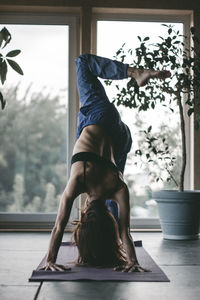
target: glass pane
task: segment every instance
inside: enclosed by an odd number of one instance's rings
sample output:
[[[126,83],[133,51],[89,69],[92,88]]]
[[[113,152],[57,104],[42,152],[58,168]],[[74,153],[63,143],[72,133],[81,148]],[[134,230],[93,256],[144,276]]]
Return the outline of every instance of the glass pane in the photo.
[[[133,142],[132,149],[128,156],[124,176],[130,190],[131,216],[140,217],[158,217],[156,202],[152,198],[152,191],[158,189],[176,188],[173,181],[167,182],[166,179],[170,176],[164,166],[157,161],[160,167],[146,163],[142,163],[135,155],[135,151],[139,148],[139,145],[144,145],[144,135],[140,130],[145,130],[152,124],[152,136],[159,134],[161,138],[165,138],[169,145],[170,150],[177,156],[177,162],[172,171],[177,180],[180,165],[180,148],[179,119],[177,106],[173,106],[174,112],[158,104],[155,109],[151,111],[138,113],[137,109],[132,109],[119,105],[118,109],[124,122],[128,125],[131,131]],[[158,22],[141,22],[119,21],[97,21],[97,54],[101,56],[112,58],[120,47],[126,42],[126,49],[135,48],[139,46],[138,36],[144,37],[149,36],[152,42],[158,41],[158,36],[164,36],[166,31],[165,27]],[[116,95],[118,91],[113,84],[106,87],[102,80],[110,100]],[[174,29],[178,30],[183,34],[183,23],[169,23],[174,25]],[[163,181],[156,181],[156,177],[162,172]],[[125,86],[127,80],[125,79],[120,82],[119,86]],[[130,63],[133,59],[127,57],[124,63]],[[154,173],[150,177],[150,172]]]
[[[24,73],[24,77],[18,74],[9,67],[7,79],[1,90],[7,102],[5,110],[0,112],[0,138],[1,142],[0,153],[0,212],[57,212],[59,198],[66,184],[66,130],[67,116],[66,111],[68,100],[68,26],[55,25],[1,25],[1,29],[4,26],[11,32],[12,39],[9,45],[2,50],[5,54],[11,50],[16,49],[21,49],[20,55],[13,58],[20,65]]]

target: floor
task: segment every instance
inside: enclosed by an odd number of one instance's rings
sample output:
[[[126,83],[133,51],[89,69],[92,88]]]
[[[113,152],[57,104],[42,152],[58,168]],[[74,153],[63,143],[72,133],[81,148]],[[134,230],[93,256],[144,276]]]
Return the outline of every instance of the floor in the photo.
[[[80,299],[89,300],[113,300],[146,300],[150,299],[157,300],[173,300],[177,299],[186,300],[200,300],[200,240],[192,241],[175,241],[163,240],[161,232],[134,232],[133,235],[134,240],[142,240],[144,247],[163,270],[169,278],[171,282],[108,282],[47,282],[41,283],[33,282],[29,283],[28,280],[33,270],[39,263],[46,252],[48,247],[50,232],[0,232],[0,300],[59,300],[63,299],[76,300]],[[65,233],[62,241],[69,241],[71,237],[70,233]]]

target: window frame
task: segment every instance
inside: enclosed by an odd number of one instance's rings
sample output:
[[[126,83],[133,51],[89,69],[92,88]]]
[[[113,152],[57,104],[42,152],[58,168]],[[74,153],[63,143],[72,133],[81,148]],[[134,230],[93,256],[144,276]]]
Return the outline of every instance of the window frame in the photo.
[[[76,140],[76,131],[77,115],[79,107],[79,102],[76,89],[75,70],[74,59],[79,53],[79,47],[83,43],[80,40],[80,33],[84,31],[84,26],[79,9],[68,11],[62,10],[57,13],[55,8],[49,12],[37,12],[39,11],[18,12],[14,13],[10,12],[0,13],[0,23],[6,24],[33,24],[66,25],[70,25],[69,32],[69,67],[70,71],[69,82],[69,98],[67,132],[67,180],[69,177],[69,164],[71,157],[74,144]],[[110,8],[92,7],[91,35],[90,48],[92,53],[96,54],[96,38],[97,20],[104,20],[143,21],[164,21],[183,22],[185,25],[185,33],[186,35],[193,20],[193,10],[172,10],[150,9],[116,8]],[[47,230],[51,229],[55,223],[56,213],[6,213],[0,213],[0,230],[8,229],[9,230],[17,229],[26,230],[36,229]],[[192,129],[193,117],[186,118],[187,151],[189,158],[186,170],[185,189],[193,189],[194,180],[193,176],[194,172],[194,133]],[[135,229],[160,229],[159,218],[131,218],[131,226]],[[72,218],[78,218],[82,196],[75,201],[72,213]],[[89,37],[90,35],[81,38],[83,39]],[[67,230],[72,226],[68,225]],[[186,175],[191,173],[191,177]],[[74,38],[71,43],[72,36]]]
[[[97,54],[97,21],[123,21],[158,22],[165,22],[184,23],[184,30],[183,34],[188,36],[193,17],[193,11],[189,10],[166,10],[154,9],[121,9],[117,8],[113,9],[109,8],[94,8],[92,16],[92,40],[91,45],[93,54]],[[186,144],[187,149],[188,159],[185,174],[185,181],[184,183],[185,189],[193,189],[193,175],[194,171],[193,168],[194,152],[193,147],[194,141],[194,137],[192,129],[193,127],[193,117],[188,118],[186,110],[185,111]],[[130,217],[130,227],[136,229],[161,229],[159,218],[146,218]]]
[[[0,13],[0,24],[41,25],[69,25],[69,47],[68,51],[69,55],[69,65],[68,88],[69,86],[68,95],[67,118],[66,130],[67,138],[67,153],[66,160],[67,166],[66,183],[69,177],[70,167],[70,162],[74,144],[76,140],[76,132],[77,114],[79,105],[78,101],[75,78],[76,76],[75,63],[75,59],[78,55],[79,33],[78,22],[79,24],[79,15],[75,14],[47,13],[10,13]],[[56,219],[57,213],[43,213],[38,212],[32,213],[25,212],[19,213],[0,212],[0,229],[49,229],[53,227]],[[71,217],[76,219],[79,213],[78,209],[79,199],[76,199],[72,209]],[[71,228],[70,223],[66,228]]]

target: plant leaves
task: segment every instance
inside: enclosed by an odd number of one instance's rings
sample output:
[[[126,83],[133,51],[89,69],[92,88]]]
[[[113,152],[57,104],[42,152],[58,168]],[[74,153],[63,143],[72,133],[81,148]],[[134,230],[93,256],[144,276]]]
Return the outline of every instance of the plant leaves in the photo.
[[[14,57],[18,55],[21,51],[22,50],[13,50],[9,52],[8,52],[6,56],[7,57]]]
[[[21,75],[25,75],[24,74],[21,68],[15,61],[8,59],[7,60],[9,64],[13,69],[14,70]]]
[[[135,155],[140,155],[141,156],[142,155],[142,151],[139,149],[135,151]]]
[[[152,151],[155,155],[157,155],[157,151],[155,147],[154,148],[153,146]]]
[[[169,28],[168,30],[168,34],[171,34],[172,32],[172,28]]]
[[[6,61],[2,61],[4,62],[1,62],[0,67],[0,75],[2,84],[4,84],[5,80],[6,80],[7,70],[7,65]]]
[[[0,30],[0,47],[1,47],[3,40],[3,36]]]
[[[1,92],[0,93],[0,100],[2,108],[2,110],[4,110],[6,103],[6,102],[3,98],[3,96]]]
[[[4,49],[5,47],[11,40],[11,35],[9,31],[8,31],[6,27],[5,27],[1,30],[0,34],[1,32],[1,38],[2,40],[1,45],[4,39],[5,43],[3,47]]]
[[[190,108],[187,113],[189,117],[194,111],[194,108]]]
[[[116,56],[117,56],[121,53],[121,49],[120,49],[116,52]]]

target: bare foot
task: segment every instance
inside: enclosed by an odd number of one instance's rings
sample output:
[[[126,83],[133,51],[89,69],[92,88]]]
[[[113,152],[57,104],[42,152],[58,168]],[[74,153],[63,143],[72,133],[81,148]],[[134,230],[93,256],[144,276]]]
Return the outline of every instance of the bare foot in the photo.
[[[165,70],[157,71],[150,69],[141,69],[129,67],[127,73],[129,77],[133,77],[136,81],[139,87],[140,86],[145,86],[148,82],[150,78],[157,78],[163,80],[164,80],[167,78],[171,77],[171,75],[170,71]]]

